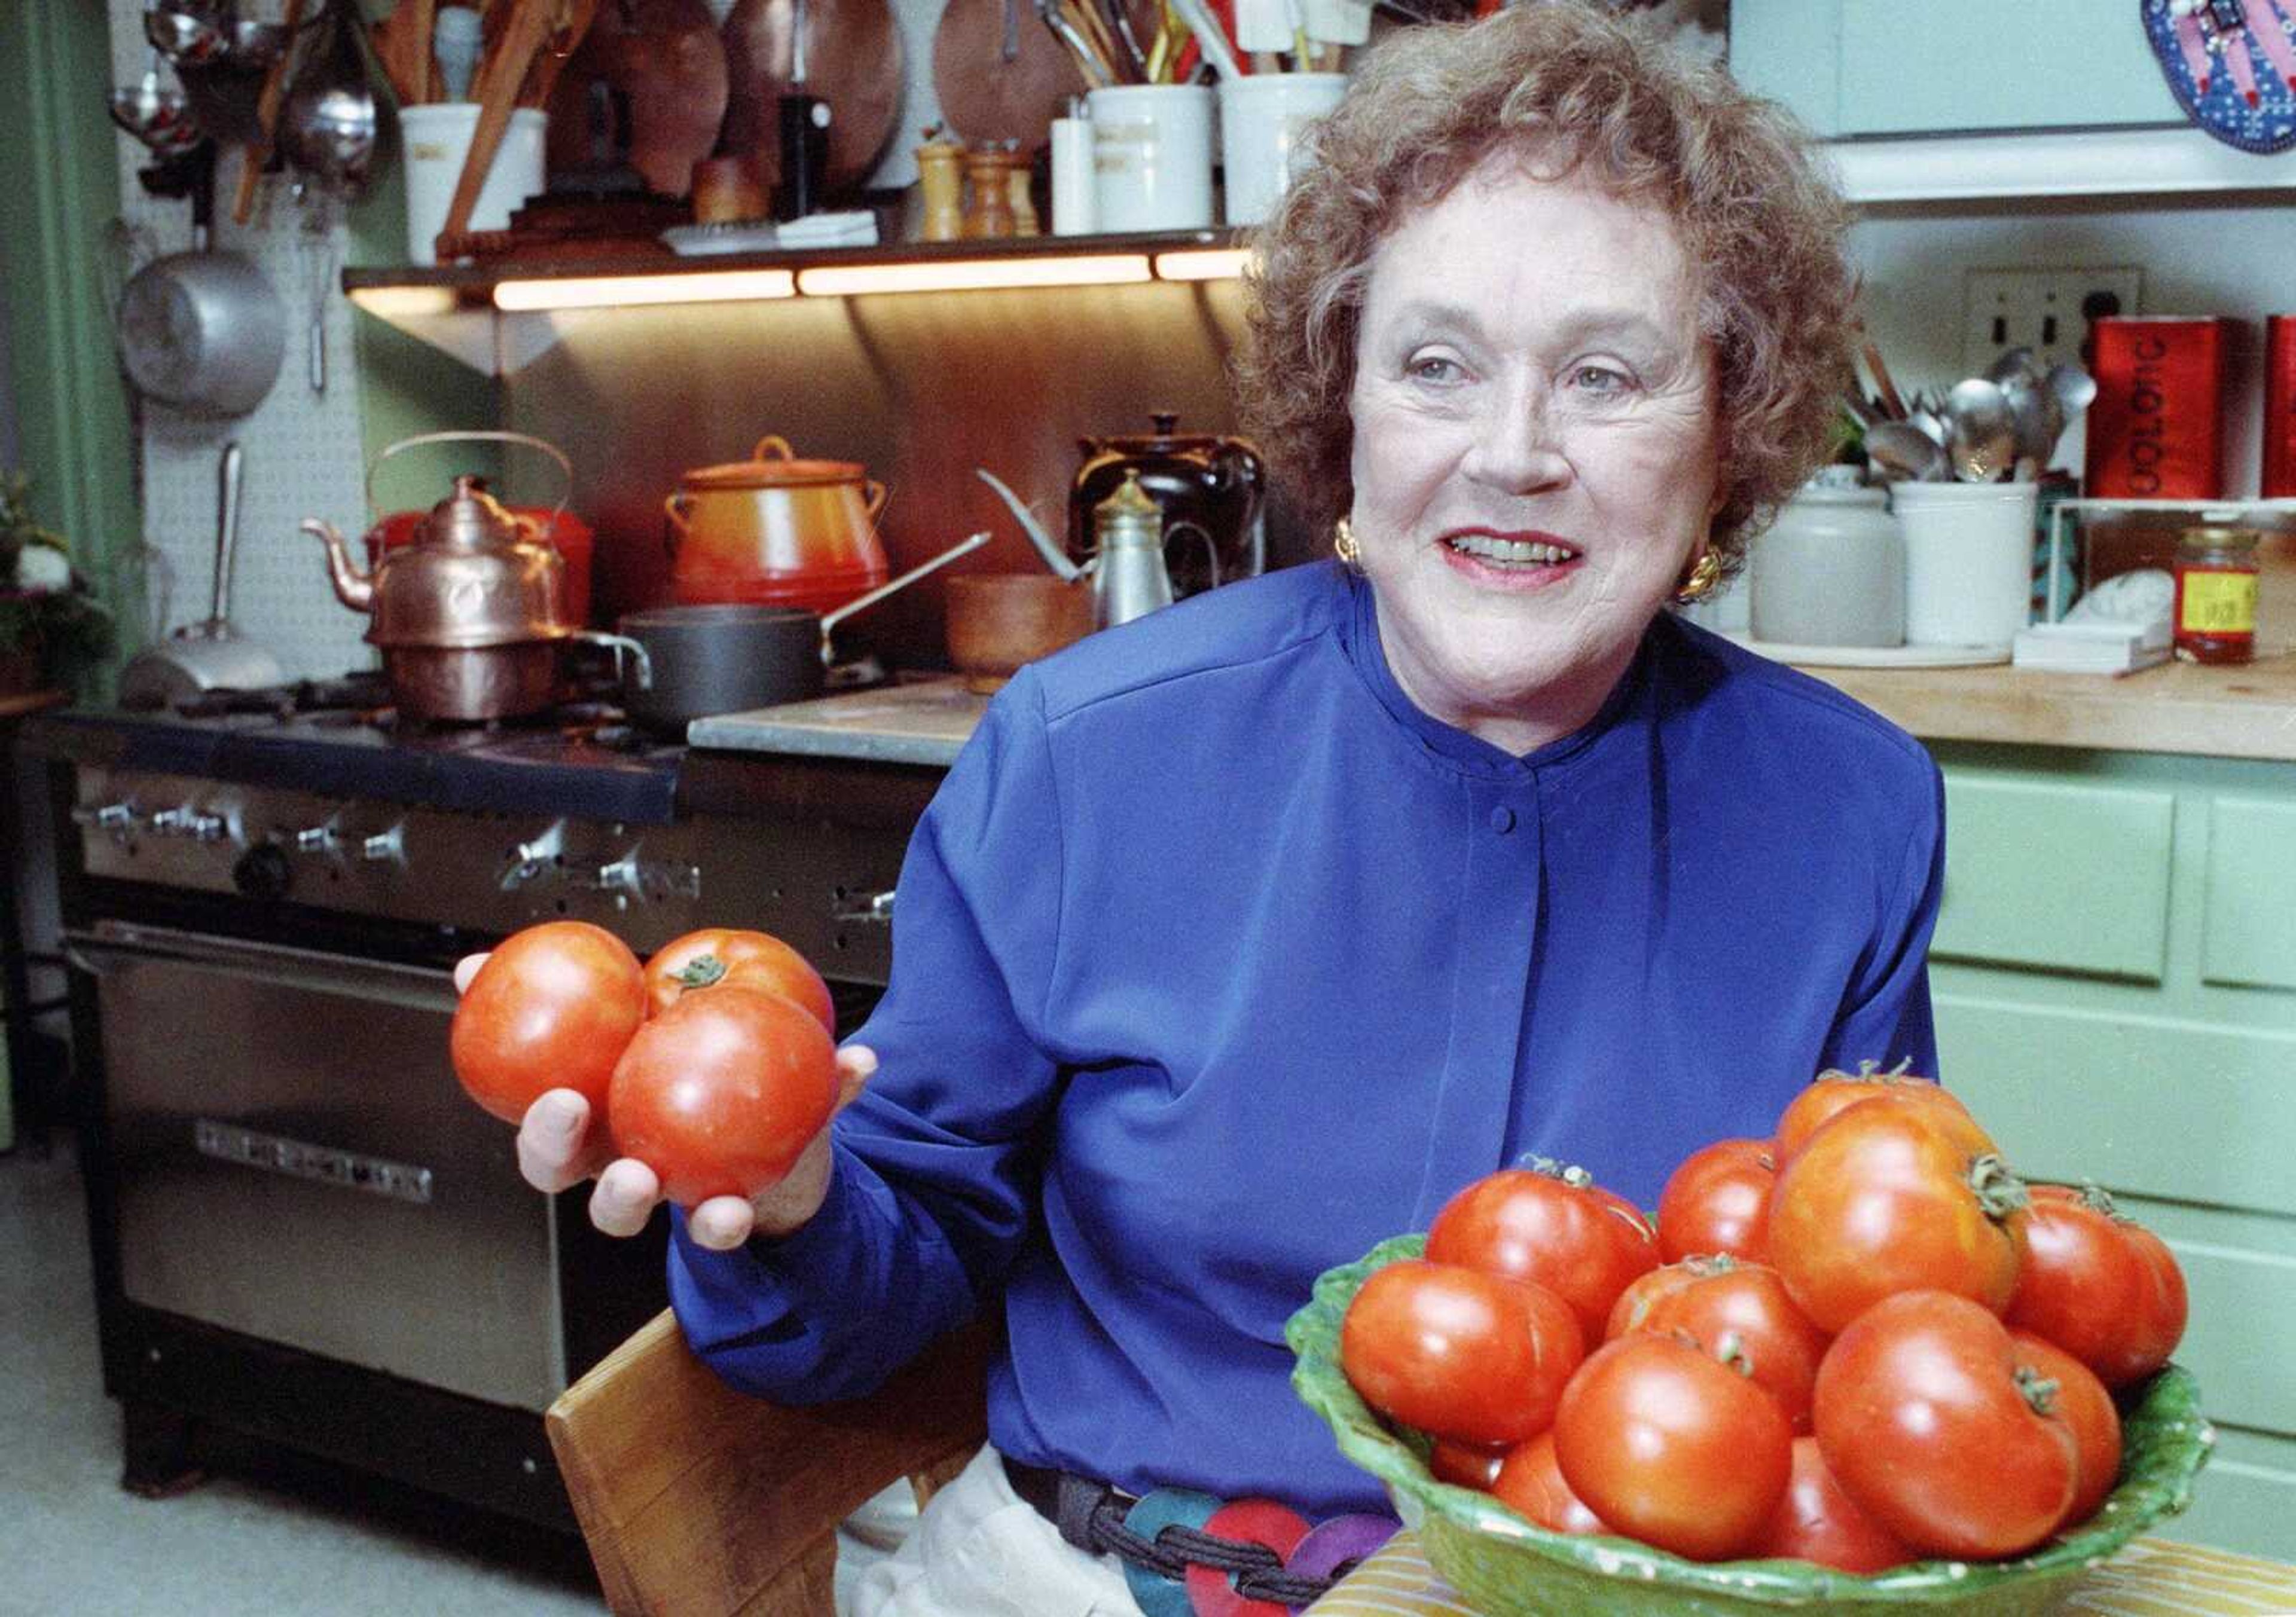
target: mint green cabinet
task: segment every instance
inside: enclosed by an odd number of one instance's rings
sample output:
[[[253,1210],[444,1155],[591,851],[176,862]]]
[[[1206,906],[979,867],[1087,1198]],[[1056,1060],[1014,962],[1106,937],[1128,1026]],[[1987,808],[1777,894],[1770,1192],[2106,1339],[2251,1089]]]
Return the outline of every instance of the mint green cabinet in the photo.
[[[2192,1293],[2192,1322],[2179,1358],[2194,1370],[2224,1440],[2189,1515],[2164,1529],[2169,1535],[2296,1561],[2296,764],[1934,743],[1948,779],[1948,876],[1931,963],[1943,1072],[2030,1177],[2102,1182],[2177,1250]]]
[[[1733,72],[1748,87],[1784,102],[1820,134],[1833,136],[1904,136],[1944,133],[2185,123],[2145,40],[2136,5],[2097,0],[1732,0],[1729,57]]]

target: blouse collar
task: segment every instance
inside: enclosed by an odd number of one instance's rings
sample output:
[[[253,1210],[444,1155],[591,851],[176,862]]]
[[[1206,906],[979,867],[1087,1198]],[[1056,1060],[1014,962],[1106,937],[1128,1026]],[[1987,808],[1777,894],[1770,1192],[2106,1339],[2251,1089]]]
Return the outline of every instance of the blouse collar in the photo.
[[[1519,755],[1423,712],[1404,691],[1388,663],[1379,632],[1375,591],[1361,573],[1326,561],[1339,575],[1349,599],[1340,617],[1342,649],[1370,692],[1392,720],[1428,752],[1470,773],[1505,778],[1521,777],[1571,760],[1628,721],[1649,680],[1653,656],[1652,630],[1645,629],[1632,662],[1591,719],[1578,730]]]

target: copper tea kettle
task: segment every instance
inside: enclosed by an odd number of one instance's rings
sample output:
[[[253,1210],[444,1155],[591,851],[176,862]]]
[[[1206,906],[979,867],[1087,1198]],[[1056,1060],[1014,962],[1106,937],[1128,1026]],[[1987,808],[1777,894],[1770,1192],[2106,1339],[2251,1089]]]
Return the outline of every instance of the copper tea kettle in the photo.
[[[395,703],[403,715],[417,719],[479,722],[535,713],[562,699],[561,648],[570,640],[604,644],[634,660],[629,683],[643,690],[652,674],[644,649],[627,638],[585,630],[571,621],[566,605],[565,563],[537,521],[507,510],[476,474],[463,473],[416,527],[413,543],[383,551],[371,572],[360,569],[340,532],[322,519],[306,519],[301,529],[324,542],[330,581],[340,601],[373,619],[364,639],[380,649]],[[571,480],[571,464],[554,445],[514,433],[422,434],[390,445],[369,470],[369,483],[382,461],[417,445],[472,438],[519,442],[550,453]]]

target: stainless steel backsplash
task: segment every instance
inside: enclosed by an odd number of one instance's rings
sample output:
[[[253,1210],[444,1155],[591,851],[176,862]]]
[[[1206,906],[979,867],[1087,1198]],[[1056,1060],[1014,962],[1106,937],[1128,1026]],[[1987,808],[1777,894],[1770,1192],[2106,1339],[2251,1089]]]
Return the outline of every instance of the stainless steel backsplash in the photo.
[[[578,464],[577,507],[597,529],[594,618],[669,599],[663,502],[686,469],[746,458],[759,437],[778,433],[803,457],[857,461],[891,492],[879,526],[896,574],[983,527],[994,533],[991,545],[955,566],[974,572],[1038,571],[1043,564],[972,469],[984,464],[1013,486],[1059,533],[1080,436],[1148,431],[1151,411],[1177,412],[1183,430],[1234,430],[1226,363],[1242,330],[1242,289],[1227,282],[865,297],[562,315],[564,340],[505,383],[505,422],[563,445]],[[852,618],[840,642],[868,643],[901,666],[946,666],[939,574]],[[1270,566],[1300,560],[1315,548],[1279,509],[1269,516]]]

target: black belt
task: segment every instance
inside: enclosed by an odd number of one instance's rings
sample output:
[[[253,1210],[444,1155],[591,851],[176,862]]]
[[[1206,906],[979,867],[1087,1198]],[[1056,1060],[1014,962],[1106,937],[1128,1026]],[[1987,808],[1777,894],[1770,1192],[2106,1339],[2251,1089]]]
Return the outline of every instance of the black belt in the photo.
[[[1028,1464],[1001,1455],[1006,1476],[1016,1495],[1054,1526],[1067,1543],[1090,1555],[1113,1554],[1128,1564],[1179,1583],[1191,1565],[1209,1566],[1230,1575],[1239,1595],[1292,1606],[1305,1605],[1330,1590],[1334,1579],[1296,1576],[1283,1570],[1281,1558],[1265,1544],[1216,1536],[1180,1525],[1163,1526],[1151,1539],[1131,1531],[1124,1522],[1139,1498],[1095,1479]]]

